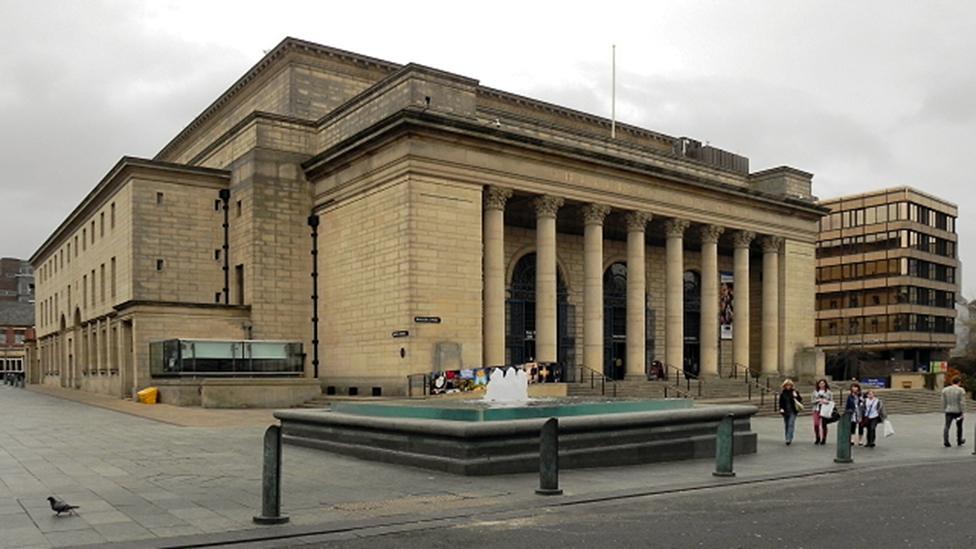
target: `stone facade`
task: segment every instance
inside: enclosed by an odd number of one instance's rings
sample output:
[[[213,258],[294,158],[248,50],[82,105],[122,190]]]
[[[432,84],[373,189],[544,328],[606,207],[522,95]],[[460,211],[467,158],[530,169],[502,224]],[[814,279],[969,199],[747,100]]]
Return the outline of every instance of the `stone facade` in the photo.
[[[728,373],[735,363],[770,373],[791,373],[798,352],[813,345],[813,254],[818,219],[823,212],[810,195],[811,175],[785,166],[749,175],[747,159],[715,149],[705,156],[685,154],[681,139],[620,123],[612,140],[608,120],[482,86],[476,80],[417,65],[401,65],[286,38],[151,160],[123,159],[37,251],[31,261],[38,272],[38,380],[126,396],[153,382],[147,367],[149,342],[178,337],[281,339],[302,341],[310,357],[318,340],[321,384],[339,393],[403,394],[408,374],[513,362],[524,349],[513,347],[513,310],[531,308],[535,326],[524,335],[543,361],[563,360],[568,376],[581,366],[604,372],[607,356],[630,362],[619,374],[642,377],[646,361],[657,359],[697,371],[699,347],[705,375]],[[699,336],[716,337],[717,270],[749,278],[751,291],[738,295],[736,305],[751,313],[740,338],[700,344]],[[619,262],[633,273],[607,307],[603,302],[605,272]],[[606,354],[607,323],[626,307],[626,338]],[[747,231],[779,244],[763,253],[758,237],[741,248],[741,261],[733,261],[737,235]],[[525,286],[513,287],[514,272],[527,253],[537,258]],[[318,255],[311,255],[309,216],[318,217]],[[312,311],[313,266],[318,282],[318,310]],[[684,279],[710,287],[687,294]],[[102,235],[101,222],[106,214],[114,220]],[[228,220],[226,249],[223,228],[225,206]],[[763,327],[772,318],[774,337]]]

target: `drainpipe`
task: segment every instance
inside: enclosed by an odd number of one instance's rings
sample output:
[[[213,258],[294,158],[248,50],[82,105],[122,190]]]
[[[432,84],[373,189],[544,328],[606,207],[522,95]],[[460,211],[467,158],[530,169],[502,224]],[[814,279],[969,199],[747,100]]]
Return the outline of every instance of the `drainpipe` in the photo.
[[[311,297],[312,303],[312,335],[313,357],[312,363],[315,379],[319,378],[319,365],[318,312],[318,267],[317,263],[318,249],[318,237],[319,215],[312,215],[308,217],[308,224],[311,229],[312,247],[311,251],[312,261],[312,269],[311,273],[312,283],[312,293]]]
[[[222,249],[223,257],[223,269],[224,281],[223,292],[225,304],[229,304],[229,209],[230,189],[220,189],[219,196],[223,203],[223,212],[224,216],[223,225],[223,232],[224,236]]]

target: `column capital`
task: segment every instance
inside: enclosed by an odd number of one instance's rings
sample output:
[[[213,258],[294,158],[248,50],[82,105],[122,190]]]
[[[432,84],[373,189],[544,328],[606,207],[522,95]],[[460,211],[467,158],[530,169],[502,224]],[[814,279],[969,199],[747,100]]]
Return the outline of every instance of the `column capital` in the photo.
[[[760,244],[764,253],[778,253],[784,241],[783,237],[768,235],[770,236],[765,236],[760,239]]]
[[[631,211],[626,214],[625,219],[628,231],[629,232],[644,232],[646,229],[646,224],[652,219],[652,215],[650,213],[639,211]]]
[[[505,188],[493,186],[489,186],[485,189],[484,196],[484,203],[483,205],[485,210],[500,210],[504,211],[507,200],[513,195],[512,190]]]
[[[665,224],[665,233],[668,238],[676,237],[677,238],[682,238],[686,229],[690,226],[690,223],[686,220],[674,218],[675,219],[669,219]]]
[[[551,195],[543,195],[533,199],[533,205],[536,211],[537,217],[542,218],[548,217],[555,218],[558,210],[564,203],[564,199],[560,197],[556,197]]]
[[[755,232],[739,230],[741,231],[736,231],[733,235],[733,242],[735,248],[748,248],[753,240],[754,240],[756,236]]]
[[[702,243],[715,244],[718,242],[720,235],[725,231],[724,227],[713,225],[706,225],[701,227],[701,239]]]
[[[610,211],[610,207],[602,204],[591,203],[584,206],[583,211],[584,224],[589,225],[593,224],[602,225]]]

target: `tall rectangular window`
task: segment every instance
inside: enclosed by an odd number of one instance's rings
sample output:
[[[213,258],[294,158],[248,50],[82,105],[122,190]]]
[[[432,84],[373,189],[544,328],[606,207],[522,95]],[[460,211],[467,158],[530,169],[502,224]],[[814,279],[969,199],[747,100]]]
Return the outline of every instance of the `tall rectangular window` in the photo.
[[[111,282],[110,286],[111,298],[114,299],[116,298],[116,257],[111,257],[110,268]]]
[[[100,237],[104,237],[105,231],[105,216],[104,212],[100,212],[100,222],[99,220],[100,227]]]
[[[106,296],[105,271],[106,273],[105,263],[100,264],[100,294],[101,302],[104,303]]]
[[[95,240],[95,222],[96,221],[92,220],[90,226],[90,230],[91,244],[94,244]]]
[[[91,271],[91,298],[92,304],[94,307],[96,296],[96,273],[93,268]]]
[[[83,275],[82,287],[83,291],[83,308],[87,308],[88,299],[88,295],[87,291],[88,287],[87,282],[87,275]]]
[[[85,250],[87,249],[87,229],[83,228],[81,242],[82,240],[82,249]]]
[[[244,304],[244,265],[235,265],[235,304]]]
[[[110,228],[113,229],[115,228],[115,217],[116,207],[114,202],[112,202],[110,208]]]
[[[157,205],[161,205],[163,204],[164,194],[161,192],[157,192],[156,195],[156,203]]]

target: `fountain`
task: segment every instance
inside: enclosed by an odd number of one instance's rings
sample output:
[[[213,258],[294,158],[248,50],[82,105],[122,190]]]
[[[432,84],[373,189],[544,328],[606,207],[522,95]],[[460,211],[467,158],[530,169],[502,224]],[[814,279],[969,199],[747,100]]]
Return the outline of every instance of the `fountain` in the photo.
[[[732,405],[694,407],[692,401],[684,399],[561,398],[528,399],[528,377],[523,370],[496,368],[490,373],[486,391],[482,399],[464,399],[436,396],[431,398],[364,402],[337,401],[325,410],[279,410],[273,415],[281,421],[283,442],[372,460],[414,466],[466,475],[508,474],[538,470],[540,426],[549,418],[559,417],[560,463],[562,468],[602,467],[675,460],[714,457],[717,426],[729,414],[733,415],[735,454],[756,453],[757,435],[751,431],[750,418],[758,411],[754,406]]]
[[[524,370],[509,367],[505,372],[502,368],[496,368],[491,372],[483,400],[489,402],[523,404],[528,402],[528,377]]]

